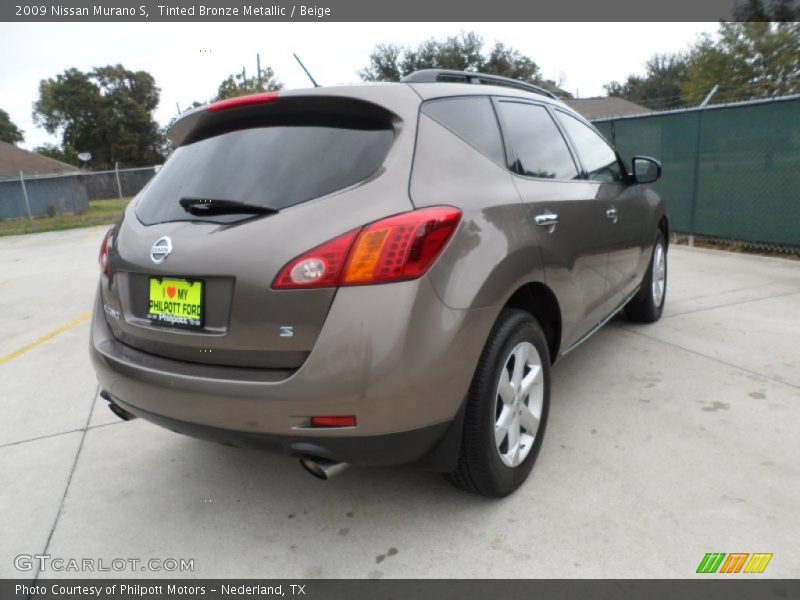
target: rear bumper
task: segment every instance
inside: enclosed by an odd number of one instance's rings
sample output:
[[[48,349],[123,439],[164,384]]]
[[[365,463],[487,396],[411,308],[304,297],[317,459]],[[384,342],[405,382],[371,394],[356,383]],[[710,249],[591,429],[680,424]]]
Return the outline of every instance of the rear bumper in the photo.
[[[285,435],[229,430],[172,419],[144,411],[112,397],[111,402],[131,414],[180,434],[233,447],[258,449],[284,455],[298,457],[307,456],[320,457],[359,466],[373,466],[413,464],[426,469],[438,471],[453,471],[456,467],[462,425],[461,414],[451,421],[405,431],[378,435],[342,436],[334,437],[319,435]]]
[[[290,455],[308,454],[359,465],[403,464],[422,461],[442,446],[452,446],[451,435],[485,340],[497,315],[493,309],[453,310],[441,303],[426,278],[398,284],[339,289],[319,338],[306,362],[298,370],[280,370],[220,367],[165,359],[122,344],[111,335],[99,295],[93,314],[90,352],[100,384],[120,407],[147,420],[185,434],[238,446],[259,447]],[[322,429],[308,427],[311,415],[356,415],[357,427]],[[432,468],[443,469],[437,457]]]

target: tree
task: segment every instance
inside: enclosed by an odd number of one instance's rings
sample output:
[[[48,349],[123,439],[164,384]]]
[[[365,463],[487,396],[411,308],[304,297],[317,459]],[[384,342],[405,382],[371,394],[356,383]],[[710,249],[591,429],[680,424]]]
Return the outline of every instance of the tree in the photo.
[[[283,88],[283,84],[276,77],[271,67],[261,68],[261,77],[251,77],[247,78],[245,73],[230,75],[219,84],[217,95],[212,101],[236,97],[249,94],[271,91],[276,91]]]
[[[370,64],[366,67],[359,71],[359,76],[365,81],[398,81],[403,77],[405,73],[401,71],[400,64],[403,57],[404,49],[399,46],[391,44],[378,44],[373,50],[369,57]]]
[[[768,9],[762,0],[746,0],[737,5],[734,11],[735,22],[721,22],[716,36],[702,35],[688,52],[671,55],[656,55],[647,62],[645,77],[630,75],[625,83],[612,82],[604,86],[609,96],[619,96],[655,109],[662,109],[699,104],[716,85],[719,89],[712,98],[712,104],[761,97],[767,97],[800,92],[800,13],[796,0],[773,0]]]
[[[688,64],[688,57],[684,54],[656,54],[645,63],[646,71],[644,76],[630,75],[624,83],[614,81],[603,86],[608,95],[624,98],[652,109],[667,109],[685,106],[685,101],[682,95],[681,86],[687,78]]]
[[[773,0],[769,9],[764,4],[763,0],[745,0],[737,4],[734,9],[733,13],[735,21],[744,22],[763,22],[767,21],[780,22],[788,22],[800,20],[800,6],[798,6],[796,0]]]
[[[408,74],[420,69],[437,68],[459,70],[471,70],[513,78],[542,86],[563,96],[570,96],[567,92],[558,88],[552,82],[544,80],[537,64],[519,51],[500,42],[496,42],[488,54],[484,53],[484,40],[474,32],[468,32],[438,40],[432,38],[420,44],[414,49],[408,47],[391,44],[378,44],[370,54],[368,65],[359,71],[359,76],[366,81],[398,81]]]
[[[689,104],[699,103],[716,84],[720,87],[711,102],[718,103],[761,97],[768,97],[800,92],[800,23],[796,21],[778,21],[782,19],[800,17],[800,13],[792,8],[790,0],[782,0],[772,5],[772,10],[765,9],[761,0],[752,0],[737,10],[737,18],[748,18],[753,20],[746,22],[721,22],[717,40],[706,35],[701,37],[690,52],[690,63],[686,79],[681,85],[681,91]]]
[[[12,144],[24,141],[24,132],[21,130],[12,122],[8,113],[2,109],[0,109],[0,141],[6,142]]]
[[[487,73],[498,75],[533,83],[544,83],[538,65],[531,59],[516,49],[506,46],[500,42],[496,42],[484,64],[478,68]]]
[[[421,43],[416,50],[405,49],[401,65],[404,76],[416,70],[430,68],[439,68],[459,70],[480,70],[485,60],[481,52],[483,45],[483,39],[473,31],[455,36],[451,36],[442,41],[431,39]]]
[[[143,71],[129,71],[119,64],[96,68],[86,73],[74,68],[67,70],[53,78],[42,80],[39,87],[39,98],[34,105],[33,119],[49,132],[61,134],[61,151],[66,157],[78,152],[91,152],[93,167],[110,168],[117,162],[132,166],[150,165],[163,161],[163,136],[152,114],[159,102],[160,91],[151,75]]]
[[[75,150],[71,148],[65,151],[59,146],[55,144],[45,144],[41,146],[35,147],[33,151],[41,155],[73,165],[80,166],[80,161]]]

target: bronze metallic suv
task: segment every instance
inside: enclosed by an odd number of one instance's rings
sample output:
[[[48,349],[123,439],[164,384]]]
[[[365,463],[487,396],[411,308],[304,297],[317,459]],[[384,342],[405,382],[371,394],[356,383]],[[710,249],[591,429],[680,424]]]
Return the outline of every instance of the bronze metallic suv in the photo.
[[[254,446],[300,457],[306,469],[325,479],[348,465],[412,464],[447,473],[457,487],[502,497],[516,489],[530,472],[543,438],[549,406],[550,367],[623,307],[631,320],[654,321],[660,317],[665,298],[668,227],[662,200],[645,185],[660,176],[660,165],[651,158],[634,157],[631,172],[591,125],[544,90],[520,82],[476,73],[432,70],[413,73],[402,82],[258,94],[217,102],[184,114],[169,130],[176,151],[104,239],[90,350],[104,396],[123,419],[138,416],[178,432],[240,446]]]

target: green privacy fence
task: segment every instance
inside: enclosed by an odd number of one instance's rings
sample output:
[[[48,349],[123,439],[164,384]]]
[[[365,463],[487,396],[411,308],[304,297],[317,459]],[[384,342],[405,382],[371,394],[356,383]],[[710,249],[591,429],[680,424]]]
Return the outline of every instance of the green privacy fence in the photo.
[[[774,99],[595,121],[595,125],[616,147],[628,164],[633,155],[653,156],[663,162],[663,176],[654,186],[666,201],[672,231],[779,246],[800,246],[800,95]]]

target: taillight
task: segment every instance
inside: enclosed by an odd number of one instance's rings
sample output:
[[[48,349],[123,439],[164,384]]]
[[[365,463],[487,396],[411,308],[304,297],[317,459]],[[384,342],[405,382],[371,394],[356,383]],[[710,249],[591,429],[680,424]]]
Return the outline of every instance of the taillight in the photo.
[[[271,103],[276,101],[278,96],[278,91],[258,93],[226,99],[215,102],[206,106],[206,111],[211,113],[237,108],[261,104]]]
[[[423,275],[433,263],[457,227],[461,214],[459,210],[451,207],[435,207],[411,212],[387,218],[364,227],[355,242],[341,280],[341,285],[360,285],[414,279]]]
[[[359,230],[352,230],[290,261],[281,271],[273,282],[273,288],[281,289],[329,287],[337,285],[349,251]]]
[[[108,254],[113,228],[110,228],[105,234],[101,243],[98,259],[103,274],[109,275]]]
[[[410,212],[387,218],[346,233],[294,259],[284,266],[273,283],[273,289],[295,289],[340,286],[366,285],[414,279],[424,275],[439,255],[460,222],[461,212],[454,207],[433,207]]]

